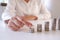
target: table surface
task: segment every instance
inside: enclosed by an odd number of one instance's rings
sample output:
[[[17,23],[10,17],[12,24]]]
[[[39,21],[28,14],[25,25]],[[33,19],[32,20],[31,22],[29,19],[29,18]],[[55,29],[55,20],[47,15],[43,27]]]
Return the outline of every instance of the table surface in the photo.
[[[60,40],[60,31],[59,30],[55,31],[43,32],[38,33],[34,33],[22,32],[16,32],[8,30],[7,31],[5,27],[4,26],[4,25],[2,21],[0,21],[0,40]]]

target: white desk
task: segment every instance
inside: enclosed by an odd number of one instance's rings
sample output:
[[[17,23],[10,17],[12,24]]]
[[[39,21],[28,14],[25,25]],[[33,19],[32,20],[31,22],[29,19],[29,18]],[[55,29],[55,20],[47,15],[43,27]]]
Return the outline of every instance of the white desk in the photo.
[[[2,26],[4,26],[3,22],[0,21],[0,40],[60,40],[60,31],[54,31],[56,32],[52,31],[48,32],[34,33],[30,33],[20,32],[15,32],[7,30],[6,29],[6,28]]]

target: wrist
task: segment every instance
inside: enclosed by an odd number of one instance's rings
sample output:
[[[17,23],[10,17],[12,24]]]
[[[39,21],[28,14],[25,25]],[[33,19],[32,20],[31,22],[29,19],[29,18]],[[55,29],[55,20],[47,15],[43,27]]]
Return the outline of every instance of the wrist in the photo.
[[[4,20],[5,23],[8,24],[9,20]]]

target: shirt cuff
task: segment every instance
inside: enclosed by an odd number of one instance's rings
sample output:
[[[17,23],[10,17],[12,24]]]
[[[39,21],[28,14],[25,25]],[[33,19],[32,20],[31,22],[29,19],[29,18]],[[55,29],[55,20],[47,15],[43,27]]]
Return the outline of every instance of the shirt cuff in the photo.
[[[5,13],[4,14],[3,12],[2,17],[3,22],[4,20],[8,20],[11,19],[12,16],[9,15]]]

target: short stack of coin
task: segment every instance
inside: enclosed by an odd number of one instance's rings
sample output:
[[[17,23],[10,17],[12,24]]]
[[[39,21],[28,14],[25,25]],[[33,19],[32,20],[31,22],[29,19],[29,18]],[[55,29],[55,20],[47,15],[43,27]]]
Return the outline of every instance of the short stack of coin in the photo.
[[[45,25],[45,31],[49,31],[49,22],[46,22]]]
[[[37,24],[37,32],[42,32],[42,24]]]

